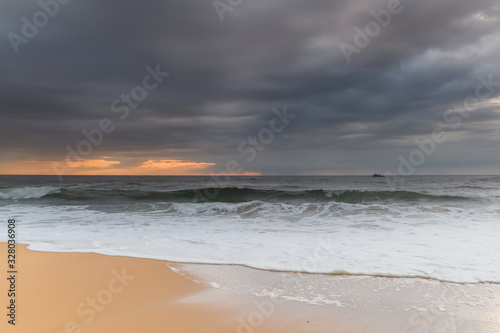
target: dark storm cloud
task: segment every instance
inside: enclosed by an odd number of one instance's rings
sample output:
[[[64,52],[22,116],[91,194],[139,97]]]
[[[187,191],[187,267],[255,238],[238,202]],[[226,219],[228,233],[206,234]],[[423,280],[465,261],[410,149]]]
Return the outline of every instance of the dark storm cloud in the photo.
[[[255,136],[273,117],[272,109],[285,106],[298,117],[244,170],[269,173],[344,172],[370,172],[371,165],[379,171],[394,167],[398,155],[412,149],[414,138],[429,136],[436,127],[444,127],[443,114],[475,92],[479,75],[486,77],[492,73],[495,82],[500,82],[500,72],[497,63],[500,52],[500,6],[497,1],[444,0],[440,1],[401,1],[402,9],[359,54],[353,54],[349,65],[340,47],[341,42],[355,45],[355,27],[363,28],[373,18],[369,12],[386,9],[389,1],[259,1],[244,1],[231,12],[226,12],[221,23],[211,1],[72,1],[59,7],[59,12],[15,53],[7,35],[12,32],[21,36],[22,16],[32,20],[33,14],[41,9],[37,1],[8,1],[0,5],[0,32],[4,36],[0,49],[0,101],[1,105],[0,142],[3,160],[18,158],[22,152],[29,159],[64,159],[66,145],[74,145],[83,138],[81,130],[96,128],[103,117],[115,120],[116,128],[92,154],[96,156],[127,156],[146,160],[151,157],[219,163],[214,170],[231,158],[240,158],[237,146],[250,135]],[[498,104],[482,101],[480,106],[443,147],[428,163],[439,169],[454,164],[462,153],[453,147],[475,147],[475,157],[481,159],[480,142],[499,144],[500,136],[495,127],[498,117]],[[111,102],[141,83],[148,67],[158,65],[170,74],[123,122],[111,110]],[[485,168],[491,165],[491,144],[484,149]],[[499,86],[489,98],[500,97]]]

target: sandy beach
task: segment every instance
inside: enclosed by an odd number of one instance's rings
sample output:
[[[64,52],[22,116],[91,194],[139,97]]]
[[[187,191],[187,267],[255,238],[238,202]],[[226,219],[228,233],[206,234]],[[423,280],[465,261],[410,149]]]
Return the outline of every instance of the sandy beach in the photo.
[[[206,332],[220,332],[231,326],[223,320],[230,316],[230,309],[217,306],[206,306],[195,304],[182,304],[181,299],[204,292],[205,288],[180,276],[167,267],[165,262],[152,260],[107,256],[95,254],[63,253],[45,253],[26,250],[24,245],[19,245],[16,311],[17,316],[15,328],[1,320],[2,332],[45,332],[49,333],[98,332],[193,332],[210,327]],[[2,292],[2,304],[6,304],[6,293]],[[3,278],[2,289],[7,290],[8,286]],[[6,244],[2,243],[2,251],[6,253]]]
[[[2,332],[36,333],[161,332],[369,332],[498,332],[500,328],[499,289],[497,285],[457,286],[446,289],[438,282],[424,282],[400,283],[395,279],[366,278],[357,282],[351,278],[336,278],[340,289],[353,289],[343,295],[345,299],[349,298],[355,302],[344,306],[340,304],[317,305],[277,298],[259,297],[227,286],[222,290],[192,281],[202,278],[217,280],[216,274],[230,280],[254,279],[256,285],[285,275],[228,266],[200,265],[183,265],[162,261],[83,253],[46,253],[27,250],[25,245],[18,245],[17,257],[15,326],[8,323],[9,317],[4,315],[0,326]],[[437,290],[447,290],[446,298],[440,301],[437,295],[432,295],[436,302],[424,309],[399,307],[404,303],[421,302],[410,290],[418,290],[417,294],[427,291],[435,294]],[[300,274],[289,274],[287,283],[314,283],[321,287],[321,280],[303,280]],[[9,300],[6,296],[10,281],[2,278],[2,301],[4,312]],[[358,282],[368,287],[369,292],[359,289]],[[6,243],[1,243],[1,252],[7,253]],[[226,282],[221,280],[213,285],[217,287]],[[1,270],[7,272],[5,259]]]

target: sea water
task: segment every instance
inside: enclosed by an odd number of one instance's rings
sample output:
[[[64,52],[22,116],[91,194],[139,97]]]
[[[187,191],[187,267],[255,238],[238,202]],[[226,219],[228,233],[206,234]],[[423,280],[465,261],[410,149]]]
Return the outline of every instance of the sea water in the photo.
[[[227,177],[222,180],[210,177],[160,176],[153,177],[121,176],[66,176],[61,183],[52,176],[0,176],[0,213],[4,220],[16,218],[18,242],[27,243],[32,250],[67,252],[87,252],[157,259],[188,263],[235,264],[266,270],[367,276],[418,277],[461,283],[500,282],[500,176],[413,176],[391,185],[386,179],[366,176],[295,176]]]

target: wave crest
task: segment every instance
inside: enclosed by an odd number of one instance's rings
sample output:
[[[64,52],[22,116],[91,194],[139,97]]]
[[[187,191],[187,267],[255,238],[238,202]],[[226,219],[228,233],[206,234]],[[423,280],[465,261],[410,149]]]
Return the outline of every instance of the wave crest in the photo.
[[[207,202],[238,203],[257,201],[273,203],[320,202],[341,202],[351,204],[405,202],[457,202],[474,200],[474,198],[461,196],[441,195],[409,191],[381,191],[359,190],[324,190],[320,189],[295,191],[283,190],[271,190],[233,187],[189,189],[166,191],[117,190],[91,189],[63,189],[50,187],[31,187],[7,189],[0,190],[0,199],[4,200],[13,199],[50,199],[59,201],[82,202],[89,203],[96,202],[104,204],[126,202],[148,202],[199,203]]]
[[[9,200],[32,199],[38,199],[46,196],[52,193],[54,193],[60,190],[60,188],[53,187],[49,186],[43,187],[32,187],[14,188],[0,189],[0,200]]]

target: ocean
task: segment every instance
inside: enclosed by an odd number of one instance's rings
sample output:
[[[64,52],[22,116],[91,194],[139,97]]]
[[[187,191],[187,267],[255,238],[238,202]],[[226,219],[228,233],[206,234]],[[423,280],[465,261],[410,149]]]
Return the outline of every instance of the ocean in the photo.
[[[33,250],[63,252],[86,252],[156,259],[185,263],[232,264],[265,270],[365,276],[416,277],[460,283],[500,282],[500,176],[412,176],[390,187],[385,179],[366,176],[270,176],[242,177],[232,176],[217,180],[208,176],[68,176],[60,183],[55,176],[0,176],[0,212],[4,220],[15,219],[17,223],[17,241],[26,244]],[[4,231],[3,241],[8,240]]]

